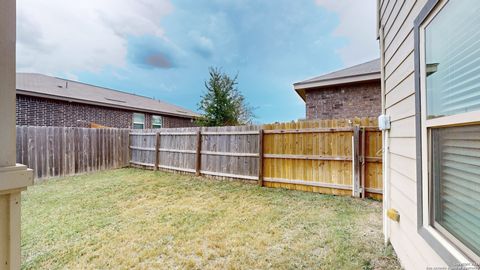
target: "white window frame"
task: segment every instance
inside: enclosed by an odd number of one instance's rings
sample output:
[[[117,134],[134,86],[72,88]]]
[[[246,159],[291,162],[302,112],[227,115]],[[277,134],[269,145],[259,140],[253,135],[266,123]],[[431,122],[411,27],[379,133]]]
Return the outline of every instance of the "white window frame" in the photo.
[[[421,133],[422,163],[422,191],[423,227],[441,244],[460,262],[468,264],[474,261],[480,261],[480,257],[477,255],[446,230],[439,225],[433,226],[432,212],[432,197],[431,160],[431,147],[429,138],[430,134],[429,129],[467,125],[480,123],[480,111],[476,111],[440,117],[432,119],[427,119],[426,94],[426,86],[425,33],[425,29],[450,0],[441,0],[419,27],[420,69],[420,80],[421,120]]]
[[[145,129],[145,119],[146,117],[144,113],[133,113],[132,116],[132,128],[134,128],[136,124],[137,125],[141,124],[142,125],[142,129]],[[135,122],[135,115],[143,115],[143,122]]]
[[[163,126],[163,117],[160,115],[152,115],[152,129],[155,129],[153,120],[155,117],[159,117],[160,119],[160,127],[158,128],[162,128]]]

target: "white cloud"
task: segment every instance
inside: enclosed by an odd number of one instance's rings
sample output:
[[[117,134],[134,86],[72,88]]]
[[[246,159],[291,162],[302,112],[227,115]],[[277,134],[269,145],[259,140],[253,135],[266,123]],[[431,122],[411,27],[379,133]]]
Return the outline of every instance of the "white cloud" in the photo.
[[[17,70],[22,71],[40,72],[50,74],[69,74],[78,71],[89,71],[96,72],[106,67],[125,67],[127,59],[127,35],[152,35],[165,39],[163,30],[160,24],[160,19],[171,12],[173,7],[169,0],[82,0],[78,1],[68,0],[18,0],[17,5],[18,12],[17,21]]]
[[[338,48],[337,52],[342,59],[345,65],[351,65],[361,63],[379,57],[379,46],[376,37],[376,0],[315,0],[316,4],[334,13],[338,14],[340,22],[334,32],[335,36],[344,37],[348,40],[348,44],[344,47]]]

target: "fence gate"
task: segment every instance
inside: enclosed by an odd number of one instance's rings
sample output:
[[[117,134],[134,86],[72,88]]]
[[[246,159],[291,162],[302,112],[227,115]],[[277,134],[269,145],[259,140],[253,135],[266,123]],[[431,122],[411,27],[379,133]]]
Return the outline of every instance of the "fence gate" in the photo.
[[[337,121],[317,121],[313,122],[302,122],[265,125],[263,141],[263,172],[261,181],[264,186],[284,188],[340,195],[351,195],[357,197],[370,197],[381,198],[382,191],[381,134],[377,127],[369,126],[345,126],[349,123]]]

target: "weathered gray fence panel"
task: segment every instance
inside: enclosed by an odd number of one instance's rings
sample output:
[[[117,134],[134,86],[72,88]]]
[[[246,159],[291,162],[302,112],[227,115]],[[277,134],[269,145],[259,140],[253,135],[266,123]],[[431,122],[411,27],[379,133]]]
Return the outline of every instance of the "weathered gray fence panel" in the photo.
[[[155,155],[156,133],[160,133],[159,160],[159,168],[167,169],[190,172],[196,172],[197,136],[197,132],[201,131],[200,160],[200,174],[209,175],[256,180],[258,177],[258,134],[259,126],[240,126],[234,127],[180,128],[132,131],[130,138],[131,164],[154,168],[155,164]]]
[[[128,144],[129,129],[101,129],[79,128],[57,127],[37,127],[17,126],[17,162],[24,164],[34,170],[34,176],[36,180],[46,178],[69,175],[94,171],[124,167],[129,165],[129,152],[127,148]]]
[[[236,127],[213,127],[202,129],[202,150],[201,173],[206,174],[238,178],[243,178],[256,180],[258,176],[258,130],[261,129],[257,126],[240,126]],[[254,131],[249,133],[246,131]]]

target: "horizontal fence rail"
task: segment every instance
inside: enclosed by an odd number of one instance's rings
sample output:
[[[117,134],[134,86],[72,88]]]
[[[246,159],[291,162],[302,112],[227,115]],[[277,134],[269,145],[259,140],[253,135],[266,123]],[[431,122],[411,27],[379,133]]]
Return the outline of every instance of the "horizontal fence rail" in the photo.
[[[16,130],[17,138],[16,142],[17,146],[16,157],[18,163],[24,164],[34,170],[34,177],[37,182],[40,179],[60,176],[64,176],[109,169],[125,167],[129,165],[129,152],[127,148],[130,130],[128,129],[97,129],[87,128],[53,127],[17,126]]]
[[[357,119],[350,120],[336,120],[306,121],[287,123],[280,123],[258,126],[186,128],[134,131],[130,135],[131,164],[156,169],[165,169],[205,175],[252,180],[258,181],[260,185],[333,194],[380,198],[382,193],[381,133],[376,126],[376,118]]]

